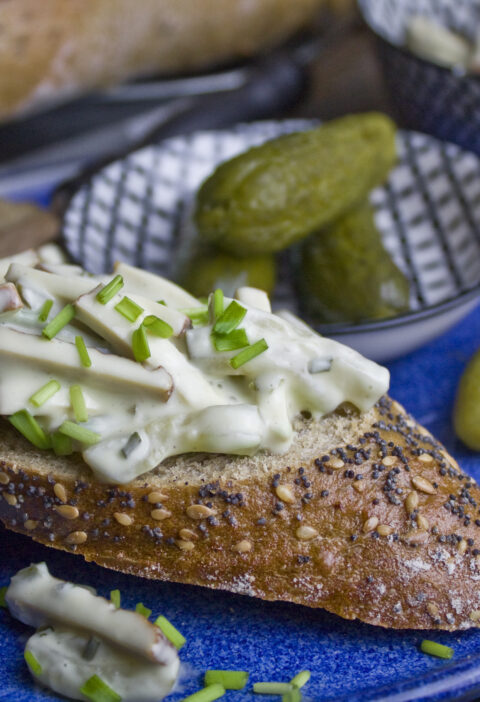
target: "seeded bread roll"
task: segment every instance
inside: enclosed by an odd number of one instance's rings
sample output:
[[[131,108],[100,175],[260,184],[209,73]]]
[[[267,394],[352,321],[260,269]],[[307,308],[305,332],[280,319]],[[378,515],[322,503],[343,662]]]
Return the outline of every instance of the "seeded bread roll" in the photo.
[[[293,448],[285,456],[260,455],[250,458],[200,454],[172,458],[128,485],[112,487],[93,481],[90,470],[78,455],[60,458],[32,447],[4,420],[0,420],[0,518],[6,526],[51,547],[73,551],[105,567],[153,579],[168,580],[227,590],[271,600],[285,600],[328,610],[343,617],[387,627],[454,630],[477,626],[480,619],[480,520],[477,516],[480,491],[472,479],[464,475],[447,451],[395,403],[385,396],[372,411],[361,415],[347,409],[318,421],[301,421]]]
[[[135,76],[156,73],[168,74],[202,68],[212,64],[250,56],[261,49],[277,44],[311,20],[323,0],[253,0],[174,0],[53,0],[4,0],[0,4],[0,116],[7,116],[49,101],[57,101],[88,90],[105,87]]]

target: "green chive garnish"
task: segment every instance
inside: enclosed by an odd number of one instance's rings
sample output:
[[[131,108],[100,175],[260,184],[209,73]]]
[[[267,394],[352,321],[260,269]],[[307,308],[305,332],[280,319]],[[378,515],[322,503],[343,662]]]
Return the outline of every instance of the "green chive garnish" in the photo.
[[[23,409],[18,411],[9,417],[10,422],[27,440],[38,448],[42,449],[46,449],[50,448],[51,443],[49,438],[40,426],[37,421],[26,409]]]
[[[220,352],[227,351],[231,351],[249,346],[248,338],[245,329],[242,328],[236,329],[225,335],[212,333],[212,339],[215,349]]]
[[[420,647],[422,652],[434,656],[445,659],[449,659],[452,658],[454,652],[452,648],[429,640],[423,640]]]
[[[226,689],[239,690],[244,688],[247,683],[249,677],[249,673],[244,671],[214,670],[207,670],[205,674],[204,681],[205,686],[216,683],[220,684]]]
[[[60,330],[64,328],[75,316],[75,310],[72,304],[67,304],[43,329],[41,334],[50,340],[56,336]]]
[[[135,611],[143,616],[148,619],[150,616],[152,612],[152,610],[145,607],[142,602],[136,604]]]
[[[309,670],[305,670],[300,672],[290,680],[291,684],[300,689],[310,680],[311,674]]]
[[[0,588],[0,608],[7,608],[5,597],[8,587],[4,586]]]
[[[97,443],[101,439],[100,435],[86,428],[67,420],[60,426],[58,430],[60,433],[87,445],[92,445]]]
[[[262,353],[268,349],[268,345],[265,339],[261,339],[250,346],[249,346],[243,350],[237,355],[230,359],[230,364],[232,368],[237,369],[246,363]]]
[[[135,322],[137,318],[141,315],[144,310],[132,300],[128,297],[124,296],[120,302],[116,306],[115,304],[115,309],[130,322]]]
[[[275,695],[283,695],[287,693],[292,691],[294,688],[291,683],[275,682],[258,682],[253,685],[253,689],[254,693],[262,694]]]
[[[92,702],[121,702],[121,696],[119,695],[97,675],[94,675],[87,680],[85,684],[81,687],[79,691]]]
[[[121,275],[116,275],[113,279],[98,292],[96,296],[97,301],[104,305],[116,295],[124,285],[123,279]]]
[[[220,317],[218,318],[213,327],[213,331],[218,334],[227,334],[234,330],[238,326],[245,316],[247,311],[244,307],[234,300],[228,306]]]
[[[88,421],[88,413],[83,393],[81,387],[78,385],[72,385],[69,392],[71,405],[73,409],[76,421],[79,422],[84,422]]]
[[[126,444],[122,447],[121,451],[126,460],[129,456],[141,442],[142,440],[138,432],[133,432],[130,436]]]
[[[164,306],[167,306],[167,304],[165,300],[159,300],[158,299],[157,304],[160,304]]]
[[[161,319],[153,315],[148,315],[143,321],[143,325],[149,333],[155,336],[163,338],[170,338],[173,334],[173,329],[168,323]]]
[[[75,336],[75,343],[80,359],[82,366],[87,367],[91,367],[92,363],[86,346],[83,337],[79,336]]]
[[[135,360],[141,363],[150,357],[151,354],[147,338],[145,329],[143,325],[142,325],[133,332],[132,339],[132,348]]]
[[[208,323],[209,319],[208,307],[196,307],[194,308],[182,309],[181,312],[190,318],[190,319],[194,325],[203,325]]]
[[[31,671],[35,675],[40,675],[42,672],[42,667],[31,651],[24,651],[24,658],[27,664]]]
[[[61,389],[61,386],[59,382],[53,379],[44,385],[38,390],[29,398],[29,402],[36,407],[40,407],[49,399]]]
[[[69,455],[73,453],[72,441],[70,437],[60,433],[61,432],[56,431],[51,435],[52,447],[56,455],[59,456]]]
[[[186,697],[181,700],[181,702],[211,702],[221,697],[225,694],[225,690],[222,685],[218,684],[212,684],[195,693]]]
[[[297,687],[294,687],[294,689],[282,695],[282,702],[301,702],[302,698],[302,695],[300,691]]]
[[[167,639],[179,650],[183,647],[186,642],[186,638],[179,632],[169,620],[164,617],[165,616],[159,615],[154,624],[159,627]]]
[[[47,299],[43,304],[40,311],[38,318],[39,322],[43,322],[47,321],[50,312],[53,305],[53,300],[49,299]]]
[[[110,599],[111,601],[117,609],[119,609],[121,605],[121,594],[119,589],[115,589],[110,592]]]
[[[217,320],[220,318],[224,311],[224,295],[222,289],[216,289],[213,294],[213,305],[214,319]]]

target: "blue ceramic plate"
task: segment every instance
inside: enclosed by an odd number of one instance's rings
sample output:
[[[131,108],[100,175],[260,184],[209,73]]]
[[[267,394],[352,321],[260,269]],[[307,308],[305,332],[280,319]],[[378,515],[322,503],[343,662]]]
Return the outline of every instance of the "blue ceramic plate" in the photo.
[[[480,629],[454,634],[435,632],[391,631],[344,620],[322,611],[284,603],[272,603],[193,587],[150,581],[115,573],[85,562],[79,557],[47,549],[26,538],[0,528],[0,585],[6,584],[13,573],[32,562],[45,560],[55,575],[95,586],[102,595],[119,587],[125,606],[133,607],[139,600],[152,609],[154,614],[164,613],[188,639],[180,657],[185,664],[180,688],[167,699],[177,702],[201,686],[203,671],[212,667],[246,670],[251,673],[247,691],[226,693],[225,702],[269,701],[251,693],[251,683],[263,680],[287,680],[298,671],[306,668],[312,671],[311,680],[304,689],[304,699],[319,702],[347,701],[351,702],[425,700],[471,700],[480,698]],[[480,457],[465,450],[452,436],[450,417],[456,384],[467,359],[478,347],[480,336],[480,310],[476,310],[450,331],[422,350],[389,364],[392,375],[392,395],[402,403],[446,445],[467,472],[480,479]],[[33,684],[23,660],[23,646],[31,630],[10,617],[6,610],[0,610],[0,700],[11,702],[45,702],[58,698]],[[427,657],[418,650],[423,637],[454,647],[454,657],[450,662]]]

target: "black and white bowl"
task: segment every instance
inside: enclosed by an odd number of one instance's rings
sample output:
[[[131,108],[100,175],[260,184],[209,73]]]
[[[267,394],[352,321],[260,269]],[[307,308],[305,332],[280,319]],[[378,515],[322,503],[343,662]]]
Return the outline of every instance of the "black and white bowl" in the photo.
[[[349,344],[372,358],[383,361],[405,354],[443,333],[476,305],[480,292],[480,159],[475,155],[422,134],[402,131],[398,135],[399,160],[385,185],[374,190],[370,196],[376,212],[376,221],[385,243],[395,261],[411,282],[410,313],[386,320],[354,325],[325,325],[318,327],[321,332]],[[62,239],[71,257],[93,273],[110,271],[115,260],[122,260],[170,278],[190,234],[186,216],[197,188],[219,163],[253,146],[283,133],[309,128],[313,124],[304,120],[243,124],[225,131],[205,131],[169,139],[157,145],[149,146],[107,166],[81,185],[73,195],[64,215]],[[275,308],[287,308],[302,316],[301,302],[296,295],[291,271],[292,257],[288,250],[281,256],[279,281],[273,300]]]
[[[414,15],[425,16],[473,41],[480,24],[480,0],[358,0],[359,7],[367,24],[376,36],[379,54],[395,112],[400,123],[406,127],[431,134],[441,139],[451,141],[480,155],[480,76],[470,75],[435,64],[416,55],[405,47],[405,32],[410,18]]]

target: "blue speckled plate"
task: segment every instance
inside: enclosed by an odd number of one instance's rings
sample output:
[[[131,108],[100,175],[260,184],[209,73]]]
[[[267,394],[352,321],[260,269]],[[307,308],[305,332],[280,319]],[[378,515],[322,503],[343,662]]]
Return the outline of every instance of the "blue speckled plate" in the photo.
[[[46,560],[55,575],[95,586],[104,595],[114,588],[121,589],[124,605],[132,607],[140,600],[157,614],[164,613],[186,636],[188,642],[180,654],[186,665],[180,688],[168,699],[176,702],[200,687],[203,671],[210,667],[243,669],[251,672],[247,691],[226,693],[225,702],[267,700],[251,694],[251,682],[265,680],[287,680],[297,671],[308,667],[312,672],[311,680],[304,689],[305,698],[317,702],[346,700],[350,702],[424,700],[471,700],[480,698],[480,630],[453,634],[433,632],[391,631],[344,620],[322,611],[284,603],[268,603],[246,597],[220,593],[199,588],[148,581],[112,572],[84,562],[80,557],[51,550],[0,528],[0,584],[7,584],[12,573],[33,561]],[[392,375],[391,394],[402,403],[446,445],[467,472],[480,479],[480,456],[468,452],[453,438],[450,417],[456,384],[466,361],[480,343],[480,308],[458,326],[423,349],[390,364]],[[11,702],[45,702],[57,697],[34,685],[23,661],[23,645],[31,630],[11,618],[6,610],[0,610],[0,700]],[[453,646],[456,655],[450,662],[427,657],[418,650],[423,637]]]

